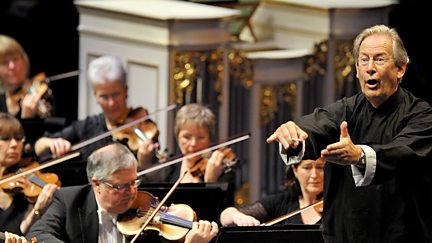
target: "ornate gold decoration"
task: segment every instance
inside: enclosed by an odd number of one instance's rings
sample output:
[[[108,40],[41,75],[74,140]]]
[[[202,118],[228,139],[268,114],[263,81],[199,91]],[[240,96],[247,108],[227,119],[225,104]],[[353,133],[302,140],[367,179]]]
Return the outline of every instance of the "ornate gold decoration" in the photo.
[[[221,104],[223,98],[221,94],[223,89],[224,71],[225,70],[224,63],[224,48],[219,48],[212,51],[185,51],[176,53],[174,59],[174,72],[173,76],[175,91],[175,100],[177,104],[182,105],[184,96],[189,93],[190,94],[196,85],[197,78],[201,78],[202,69],[205,65],[202,63],[209,63],[206,67],[208,72],[208,78],[212,83],[214,91],[218,94],[218,100]],[[252,64],[245,56],[245,52],[232,48],[228,50],[229,70],[230,80],[238,83],[247,87],[251,87],[253,83],[252,78]]]
[[[262,127],[268,124],[274,119],[275,115],[279,109],[278,107],[281,102],[288,103],[293,113],[296,112],[297,83],[291,83],[275,85],[261,85],[261,101],[260,112],[260,123]]]
[[[242,50],[236,49],[230,49],[229,56],[228,54],[230,66],[230,79],[239,84],[243,86],[248,88],[252,87],[253,83],[252,76],[253,78],[253,66],[251,61],[247,58],[246,57],[246,52]]]
[[[316,44],[315,45],[313,50],[313,54],[309,57],[307,58],[305,66],[306,80],[311,80],[319,78],[319,79],[323,79],[326,72],[327,57],[328,47],[328,41],[326,40]]]
[[[240,207],[241,206],[250,204],[250,184],[246,182],[247,183],[242,184],[239,189],[235,192],[234,201],[236,207]]]
[[[338,99],[342,97],[351,95],[347,89],[347,85],[352,87],[354,84],[355,71],[355,67],[354,58],[351,49],[352,44],[352,40],[348,41],[344,40],[335,41],[335,54],[333,62],[334,62],[335,82],[335,98]]]

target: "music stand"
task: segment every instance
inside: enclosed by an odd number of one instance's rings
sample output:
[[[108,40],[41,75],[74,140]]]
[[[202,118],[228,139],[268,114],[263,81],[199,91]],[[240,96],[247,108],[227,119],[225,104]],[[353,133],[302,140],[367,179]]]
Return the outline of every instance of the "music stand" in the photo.
[[[166,202],[167,207],[172,203],[177,204],[187,204],[196,212],[198,219],[203,219],[211,221],[219,221],[219,215],[223,209],[229,206],[232,206],[232,202],[229,202],[230,194],[230,190],[229,183],[225,182],[219,183],[188,183],[180,184]],[[162,200],[171,188],[173,184],[165,183],[155,183],[153,184],[143,184],[139,186],[139,190],[143,190],[149,192],[155,196]]]
[[[323,243],[322,230],[320,229],[320,225],[285,225],[281,226],[250,226],[244,227],[234,226],[222,227],[220,230],[215,242],[218,243],[235,243],[239,242],[258,243],[296,243],[300,242],[311,243]]]

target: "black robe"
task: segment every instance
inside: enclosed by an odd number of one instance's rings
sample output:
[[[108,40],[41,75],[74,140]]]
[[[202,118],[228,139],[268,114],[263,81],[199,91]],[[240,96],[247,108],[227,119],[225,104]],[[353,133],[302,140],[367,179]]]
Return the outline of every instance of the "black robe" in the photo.
[[[432,183],[432,108],[425,102],[415,97],[409,92],[400,87],[398,91],[377,109],[373,108],[361,93],[351,97],[342,99],[324,108],[318,108],[311,114],[297,119],[296,123],[309,134],[306,146],[307,150],[315,151],[315,156],[319,156],[319,152],[329,144],[339,141],[340,133],[340,125],[343,121],[347,121],[349,134],[354,144],[368,145],[376,152],[377,166],[371,185],[356,187],[353,177],[351,166],[343,166],[332,163],[326,163],[325,170],[323,232],[325,240],[332,243],[343,242],[432,242]]]

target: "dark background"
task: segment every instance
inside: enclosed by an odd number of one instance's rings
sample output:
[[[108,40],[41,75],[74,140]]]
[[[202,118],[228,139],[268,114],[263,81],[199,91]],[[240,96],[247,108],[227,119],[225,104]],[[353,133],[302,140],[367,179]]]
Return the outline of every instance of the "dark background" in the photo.
[[[48,77],[54,75],[78,69],[79,47],[79,38],[77,28],[79,22],[77,10],[72,0],[0,0],[0,33],[10,35],[20,42],[30,57],[31,65],[31,76],[44,71]],[[402,85],[418,96],[432,103],[432,95],[430,95],[432,74],[430,44],[426,35],[429,10],[425,3],[401,0],[400,4],[395,6],[390,15],[390,25],[398,30],[406,46],[411,62],[409,66]],[[78,76],[52,82],[50,86],[56,98],[58,116],[67,118],[68,123],[77,118],[78,100]]]
[[[71,71],[78,70],[79,62],[79,38],[77,28],[79,22],[79,18],[77,10],[72,0],[0,0],[0,33],[8,35],[16,39],[23,47],[29,56],[30,62],[30,77],[33,77],[36,73],[44,72],[47,77]],[[77,118],[78,102],[78,77],[73,77],[55,81],[49,83],[56,100],[57,116],[67,118],[67,123],[69,123]]]

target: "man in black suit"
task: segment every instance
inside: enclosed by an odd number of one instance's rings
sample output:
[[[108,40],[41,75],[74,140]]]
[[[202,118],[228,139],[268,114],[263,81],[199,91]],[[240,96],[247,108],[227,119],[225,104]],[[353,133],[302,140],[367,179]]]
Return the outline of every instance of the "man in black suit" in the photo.
[[[89,156],[87,166],[87,175],[90,185],[68,187],[62,188],[55,193],[52,204],[43,215],[33,226],[27,234],[27,238],[36,237],[41,242],[125,242],[125,238],[116,227],[117,216],[127,211],[132,205],[137,195],[137,188],[141,181],[137,177],[137,160],[127,147],[117,143],[113,143],[97,150]],[[205,221],[194,222],[192,228],[186,236],[185,242],[208,242],[218,233],[217,223]]]

